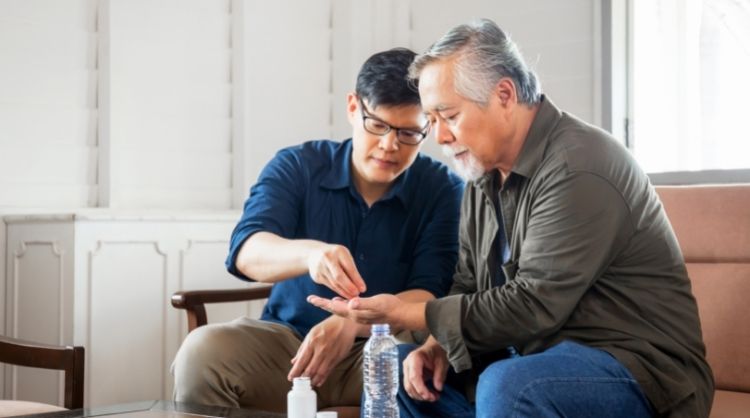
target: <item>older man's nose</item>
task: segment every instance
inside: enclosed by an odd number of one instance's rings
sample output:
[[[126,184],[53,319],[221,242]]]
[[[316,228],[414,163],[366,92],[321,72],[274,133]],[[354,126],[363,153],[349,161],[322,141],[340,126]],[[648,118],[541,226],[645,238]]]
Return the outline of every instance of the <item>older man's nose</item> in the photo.
[[[439,121],[441,120],[437,120],[432,124],[435,134],[435,138],[438,143],[442,145],[447,144],[454,141],[455,139],[453,135],[447,127],[444,122]]]

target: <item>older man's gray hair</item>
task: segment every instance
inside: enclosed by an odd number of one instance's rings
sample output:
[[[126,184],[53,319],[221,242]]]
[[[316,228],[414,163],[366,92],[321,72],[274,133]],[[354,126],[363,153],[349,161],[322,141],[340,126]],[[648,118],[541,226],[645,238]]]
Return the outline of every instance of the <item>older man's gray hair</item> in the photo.
[[[456,58],[454,78],[455,89],[458,94],[483,106],[487,104],[491,93],[501,78],[507,77],[512,80],[516,88],[519,102],[531,105],[539,102],[541,97],[540,86],[536,75],[526,64],[515,43],[490,19],[480,19],[453,28],[435,43],[424,53],[417,56],[411,66],[409,76],[413,81],[417,82],[421,71],[429,64],[440,60]]]

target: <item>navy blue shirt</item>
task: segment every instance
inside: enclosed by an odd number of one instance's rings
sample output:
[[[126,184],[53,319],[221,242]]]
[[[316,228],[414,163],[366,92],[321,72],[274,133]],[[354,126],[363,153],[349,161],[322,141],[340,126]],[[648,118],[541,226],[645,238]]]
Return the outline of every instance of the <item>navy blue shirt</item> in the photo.
[[[256,184],[251,188],[242,217],[232,234],[226,266],[230,273],[243,279],[251,280],[236,269],[235,260],[244,241],[256,232],[265,231],[290,239],[312,239],[347,247],[354,258],[357,267],[367,286],[365,297],[387,292],[393,294],[412,289],[424,289],[437,297],[444,296],[450,287],[458,253],[458,225],[463,182],[444,165],[420,153],[413,164],[397,178],[389,191],[369,208],[354,186],[351,171],[352,144],[350,139],[343,142],[313,141],[279,151],[262,171]],[[312,281],[308,273],[275,284],[260,319],[288,324],[302,336],[330,314],[305,302],[307,296],[313,294],[328,298],[335,296],[333,291]]]

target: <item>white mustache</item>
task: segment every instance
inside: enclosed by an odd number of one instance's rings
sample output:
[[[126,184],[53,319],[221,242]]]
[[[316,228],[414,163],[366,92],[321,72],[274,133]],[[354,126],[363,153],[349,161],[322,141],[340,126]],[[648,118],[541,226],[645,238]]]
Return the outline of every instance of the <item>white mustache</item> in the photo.
[[[455,156],[468,150],[469,149],[463,146],[454,146],[444,145],[440,148],[442,148],[442,153],[447,157],[455,157]]]

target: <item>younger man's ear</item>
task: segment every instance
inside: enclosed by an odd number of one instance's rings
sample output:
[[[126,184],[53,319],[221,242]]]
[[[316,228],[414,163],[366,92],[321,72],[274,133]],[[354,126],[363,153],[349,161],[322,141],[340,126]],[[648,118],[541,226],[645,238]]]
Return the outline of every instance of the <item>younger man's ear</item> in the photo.
[[[359,101],[357,96],[354,92],[350,92],[347,96],[347,117],[349,122],[353,124],[356,119],[357,114],[359,107]]]

